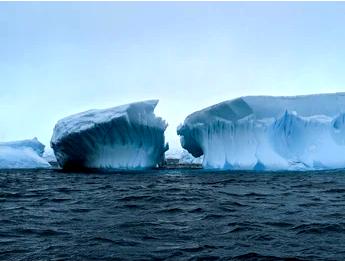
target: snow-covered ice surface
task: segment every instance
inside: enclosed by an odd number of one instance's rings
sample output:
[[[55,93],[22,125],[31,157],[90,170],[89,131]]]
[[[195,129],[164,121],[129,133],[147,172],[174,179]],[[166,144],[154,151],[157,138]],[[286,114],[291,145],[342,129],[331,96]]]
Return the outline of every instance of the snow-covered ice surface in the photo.
[[[180,159],[181,155],[183,151],[183,149],[179,148],[169,148],[169,150],[165,152],[165,158],[168,159],[168,158],[173,159]]]
[[[165,154],[165,158],[168,159],[168,158],[173,159],[178,159],[178,163],[181,164],[202,164],[203,158],[203,156],[198,157],[196,158],[192,156],[189,152],[183,149],[179,149],[175,148],[176,149],[169,149]]]
[[[196,112],[188,116],[183,124],[179,126],[177,131],[181,139],[181,145],[195,157],[204,156],[203,164],[204,168],[221,169],[266,170],[309,170],[345,168],[345,93],[336,93],[285,97],[259,96],[243,97],[220,103]]]
[[[108,109],[98,110],[91,110],[66,117],[62,119],[56,124],[51,141],[51,146],[53,149],[58,162],[61,167],[69,169],[81,169],[85,168],[100,169],[140,169],[154,167],[164,160],[164,153],[168,147],[165,143],[164,132],[167,126],[166,122],[162,119],[154,115],[154,110],[159,100],[148,100],[150,101],[137,102]]]
[[[203,155],[197,158],[192,156],[188,151],[184,150],[183,150],[180,156],[179,161],[180,164],[202,164],[203,160]]]
[[[46,160],[42,158],[45,146],[36,139],[38,138],[35,138],[31,140],[14,141],[10,142],[0,142],[0,169],[23,168],[47,168],[51,166]]]

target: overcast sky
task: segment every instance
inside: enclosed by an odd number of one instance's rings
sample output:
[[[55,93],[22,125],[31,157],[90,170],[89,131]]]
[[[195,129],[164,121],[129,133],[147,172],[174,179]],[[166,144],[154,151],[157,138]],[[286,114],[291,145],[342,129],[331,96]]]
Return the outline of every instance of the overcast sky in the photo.
[[[10,3],[0,2],[0,140],[4,141],[37,137],[48,146],[56,120],[70,114],[93,108],[105,108],[140,100],[160,99],[155,113],[167,120],[169,124],[166,137],[172,148],[177,146],[176,128],[186,116],[194,111],[221,101],[245,95],[292,95],[312,93],[345,91],[345,3],[300,3],[296,2],[284,3],[251,3],[247,2],[191,3],[176,2],[160,3],[72,2],[48,3]]]

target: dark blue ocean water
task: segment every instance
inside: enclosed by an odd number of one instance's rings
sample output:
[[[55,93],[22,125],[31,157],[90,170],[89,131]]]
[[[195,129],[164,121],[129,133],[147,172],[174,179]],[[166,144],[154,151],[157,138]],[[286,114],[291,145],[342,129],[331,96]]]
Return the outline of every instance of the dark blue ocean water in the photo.
[[[336,171],[307,173],[263,173],[241,172],[214,173],[198,170],[158,170],[142,173],[101,173],[97,174],[67,173],[51,170],[30,171],[26,170],[0,171],[0,260],[182,260],[284,260],[345,260],[345,172]]]

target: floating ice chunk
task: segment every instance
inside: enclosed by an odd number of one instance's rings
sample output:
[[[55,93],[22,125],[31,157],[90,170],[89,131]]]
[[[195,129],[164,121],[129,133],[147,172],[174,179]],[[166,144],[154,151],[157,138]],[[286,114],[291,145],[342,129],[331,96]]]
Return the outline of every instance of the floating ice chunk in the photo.
[[[108,109],[98,110],[91,110],[73,115],[60,120],[55,126],[53,135],[51,140],[51,144],[58,162],[61,167],[68,169],[95,168],[128,169],[138,169],[154,167],[164,160],[164,152],[168,149],[165,144],[164,132],[167,126],[166,122],[160,118],[154,115],[154,110],[159,100],[150,100],[120,106]]]
[[[179,164],[202,164],[202,162],[203,156],[196,158],[192,156],[189,152],[183,149],[170,149],[165,153],[165,157],[168,161],[168,159],[173,159],[177,161],[178,161]]]
[[[196,158],[191,155],[188,151],[184,150],[183,150],[180,156],[179,160],[179,164],[202,164],[203,160],[203,156],[198,157]]]
[[[189,115],[177,131],[181,138],[181,145],[195,157],[204,155],[203,168],[222,169],[268,170],[307,170],[341,168],[345,167],[345,118],[345,94],[340,92],[335,94],[327,94],[286,97],[254,96],[240,98],[220,103]]]
[[[51,166],[46,160],[42,158],[45,146],[36,139],[38,138],[35,138],[31,140],[27,140],[8,142],[0,142],[0,168],[4,169],[19,168],[46,168]]]

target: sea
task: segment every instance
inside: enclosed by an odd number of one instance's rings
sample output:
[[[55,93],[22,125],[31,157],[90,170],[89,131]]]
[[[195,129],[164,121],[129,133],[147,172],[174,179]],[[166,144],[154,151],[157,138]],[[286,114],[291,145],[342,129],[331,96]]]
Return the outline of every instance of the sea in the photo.
[[[299,172],[213,172],[197,169],[164,169],[141,172],[103,173],[67,173],[60,170],[0,170],[0,260],[179,260],[345,260],[345,171]]]

